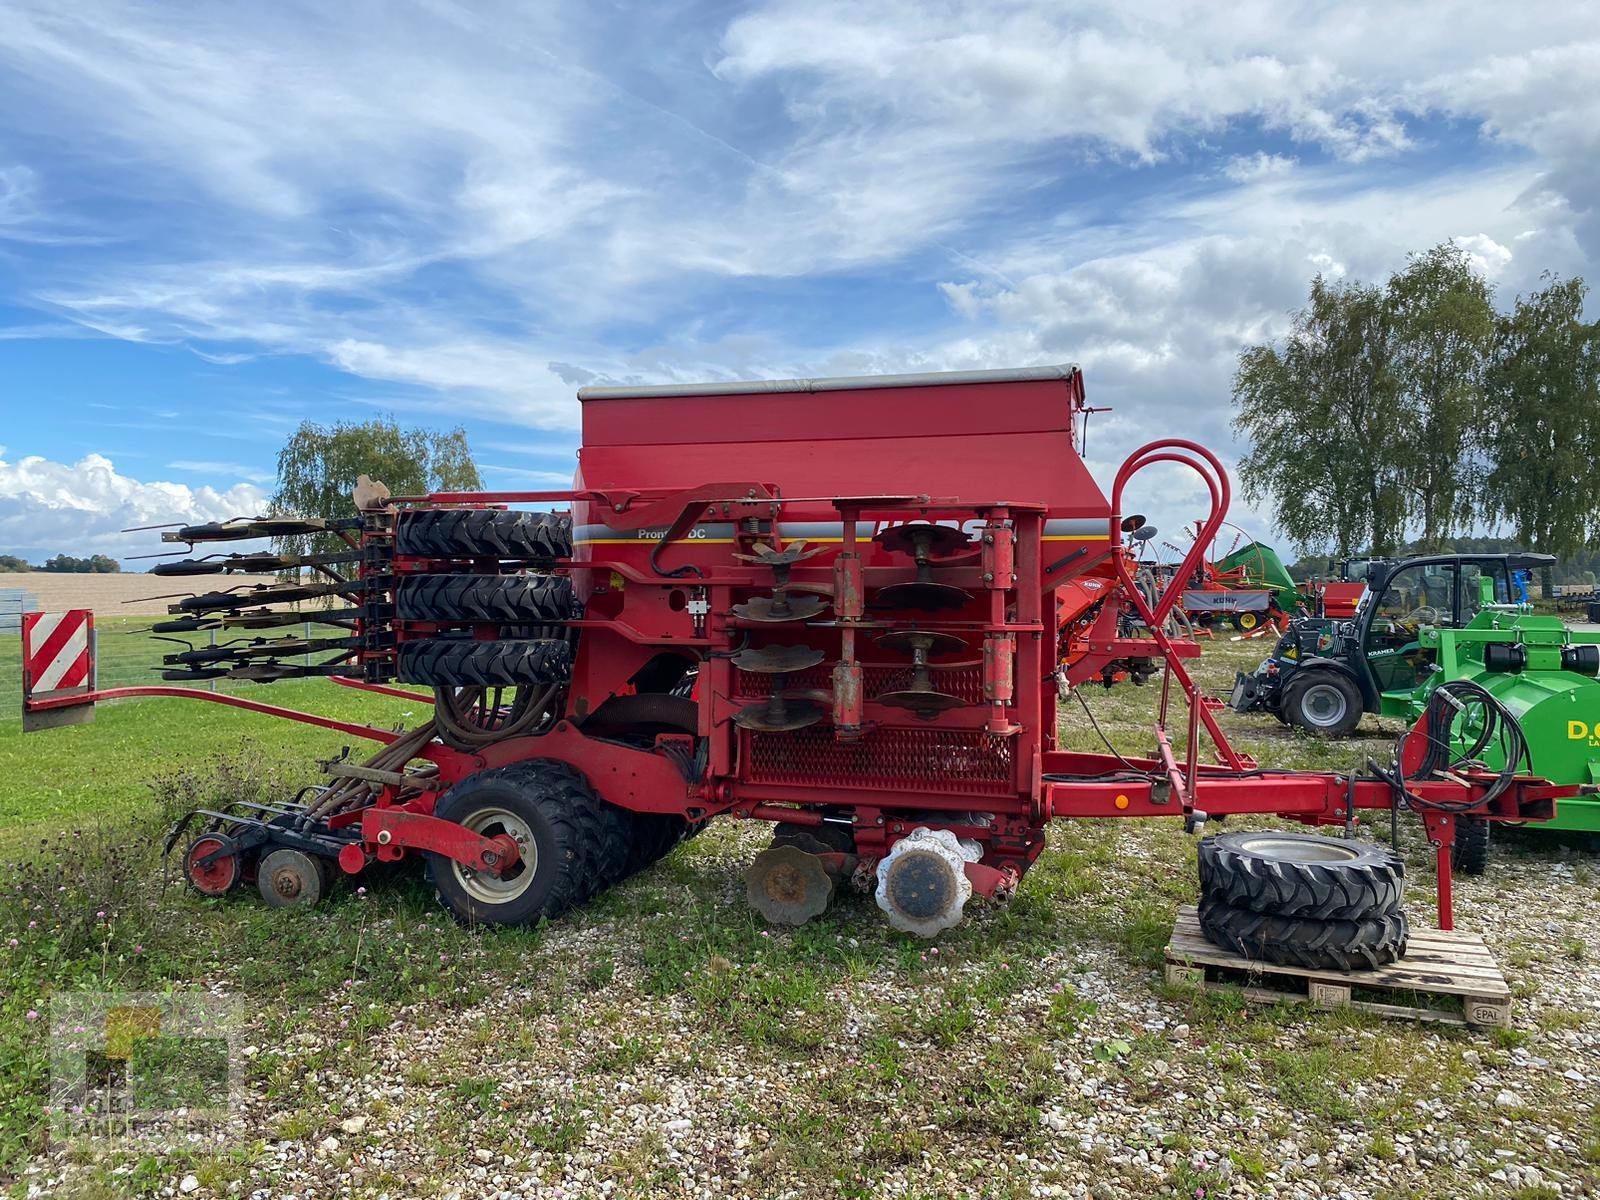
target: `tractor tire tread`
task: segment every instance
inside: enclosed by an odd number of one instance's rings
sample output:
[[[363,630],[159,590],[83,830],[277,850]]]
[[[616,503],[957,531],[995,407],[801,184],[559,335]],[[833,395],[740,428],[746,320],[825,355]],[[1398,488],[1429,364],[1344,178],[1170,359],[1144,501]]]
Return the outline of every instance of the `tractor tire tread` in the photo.
[[[1236,845],[1237,840],[1259,835],[1248,833],[1222,834],[1202,839],[1197,848],[1201,895],[1218,903],[1271,915],[1327,920],[1364,918],[1398,912],[1404,889],[1404,864],[1397,854],[1375,843],[1359,843],[1363,853],[1355,860],[1335,863],[1282,861],[1246,853]]]
[[[582,904],[610,884],[604,877],[605,865],[614,849],[606,844],[621,811],[603,801],[581,773],[566,764],[551,760],[531,760],[474,774],[467,782],[492,780],[510,783],[536,808],[550,828],[555,843],[558,874],[541,905],[515,922],[529,925],[542,918],[554,918]],[[436,854],[426,854],[428,878],[441,900],[464,922],[484,918],[473,906],[464,911],[449,902],[439,876],[449,869],[448,860]],[[447,792],[436,814],[450,820],[454,806]]]
[[[396,617],[403,620],[436,621],[486,621],[499,623],[550,624],[569,619],[574,613],[572,581],[564,576],[518,575],[418,575],[402,577],[395,590]]]
[[[1339,672],[1324,667],[1298,670],[1283,687],[1280,706],[1285,723],[1315,736],[1340,738],[1349,736],[1360,724],[1364,712],[1362,696],[1355,683]],[[1304,692],[1319,682],[1331,682],[1344,693],[1346,701],[1345,714],[1338,725],[1326,729],[1307,722],[1300,713],[1300,699]]]
[[[403,643],[399,649],[396,677],[401,683],[461,687],[502,687],[566,682],[571,675],[572,659],[570,643],[559,639],[509,639],[493,641],[477,641],[464,638],[435,638]]]
[[[1321,920],[1303,917],[1289,917],[1239,908],[1207,898],[1199,905],[1199,920],[1203,934],[1215,945],[1252,959],[1315,970],[1372,970],[1401,958],[1406,952],[1409,930],[1404,912],[1398,911],[1356,919]]]
[[[1467,876],[1481,876],[1487,871],[1490,859],[1491,823],[1483,818],[1460,816],[1455,823],[1455,837],[1451,855],[1453,870]]]
[[[396,524],[395,545],[398,554],[434,558],[483,557],[523,560],[550,560],[572,556],[572,527],[570,515],[497,509],[427,509],[402,514]]]

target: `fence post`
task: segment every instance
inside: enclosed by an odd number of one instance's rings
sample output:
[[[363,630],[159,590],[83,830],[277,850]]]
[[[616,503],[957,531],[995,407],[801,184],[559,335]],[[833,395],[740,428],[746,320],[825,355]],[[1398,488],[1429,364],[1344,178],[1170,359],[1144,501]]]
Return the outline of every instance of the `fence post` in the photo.
[[[208,639],[210,648],[215,648],[217,639],[215,626],[208,631],[209,635]],[[217,679],[214,677],[208,680],[208,690],[215,693],[218,689],[217,684]]]
[[[304,637],[308,644],[312,636],[311,627],[311,622],[307,621],[304,625]],[[312,656],[308,646],[304,656],[304,665],[308,667],[312,665]]]

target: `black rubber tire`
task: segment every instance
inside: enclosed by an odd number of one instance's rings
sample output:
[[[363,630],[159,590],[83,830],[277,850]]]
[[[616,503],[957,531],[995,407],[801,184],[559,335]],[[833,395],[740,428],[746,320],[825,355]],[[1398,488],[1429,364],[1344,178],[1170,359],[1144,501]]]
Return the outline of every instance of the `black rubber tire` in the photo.
[[[571,578],[563,576],[533,575],[420,575],[402,577],[396,588],[396,617],[403,620],[436,621],[481,621],[502,623],[551,624],[572,617],[574,609]]]
[[[633,833],[623,874],[625,879],[649,867],[672,851],[683,839],[687,826],[685,819],[673,814],[631,813]]]
[[[1363,704],[1359,689],[1350,679],[1337,671],[1313,668],[1296,672],[1283,689],[1282,712],[1289,723],[1316,735],[1330,737],[1346,737],[1358,727],[1363,713]],[[1327,715],[1320,714],[1311,704],[1326,694],[1324,689],[1331,689],[1343,700],[1342,707]]]
[[[1328,838],[1317,834],[1241,831],[1218,834],[1202,839],[1197,848],[1201,896],[1237,908],[1285,917],[1327,920],[1378,917],[1399,911],[1404,885],[1404,863],[1393,851],[1377,843]]]
[[[553,639],[478,641],[462,638],[437,638],[403,643],[399,650],[396,675],[398,682],[439,686],[503,687],[542,683],[563,683],[570,677],[572,660],[568,642]]]
[[[601,800],[581,773],[565,764],[549,760],[533,760],[475,773],[443,795],[434,813],[441,818],[464,822],[485,808],[500,808],[516,816],[529,828],[536,853],[533,878],[527,888],[503,903],[473,896],[458,877],[449,858],[425,852],[428,876],[441,902],[462,922],[472,924],[522,925],[557,916],[582,903],[606,886],[605,869],[614,854],[621,811]]]
[[[396,524],[395,549],[401,555],[438,558],[479,557],[526,560],[547,560],[571,557],[572,547],[571,519],[567,515],[498,509],[428,509],[401,514]]]
[[[1403,911],[1356,919],[1323,920],[1281,916],[1239,908],[1203,898],[1199,906],[1199,920],[1203,934],[1214,944],[1251,959],[1317,970],[1368,971],[1404,957],[1410,929]]]
[[[1451,853],[1452,871],[1469,876],[1481,876],[1488,870],[1490,856],[1491,824],[1486,819],[1469,816],[1459,816],[1455,823],[1455,838]]]

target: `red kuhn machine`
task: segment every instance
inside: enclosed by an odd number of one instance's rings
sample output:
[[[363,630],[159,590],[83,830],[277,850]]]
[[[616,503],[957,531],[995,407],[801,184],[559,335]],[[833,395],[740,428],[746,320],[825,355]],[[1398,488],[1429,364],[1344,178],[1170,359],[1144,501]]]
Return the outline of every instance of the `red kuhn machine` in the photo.
[[[423,859],[444,904],[465,920],[519,924],[564,911],[648,864],[716,817],[767,823],[773,838],[747,872],[750,901],[770,920],[797,924],[823,911],[839,885],[868,889],[896,927],[928,937],[957,923],[972,893],[1004,900],[1042,851],[1054,818],[1173,816],[1198,830],[1210,815],[1256,813],[1350,827],[1359,808],[1419,810],[1439,854],[1441,922],[1449,925],[1449,851],[1458,814],[1513,820],[1548,818],[1561,791],[1535,778],[1431,759],[1425,737],[1404,738],[1392,764],[1356,774],[1271,771],[1237,754],[1221,734],[1163,629],[1177,595],[1136,588],[1124,543],[1123,494],[1139,471],[1158,462],[1192,467],[1209,487],[1212,507],[1188,556],[1196,559],[1226,517],[1230,485],[1215,456],[1186,440],[1153,441],[1125,461],[1106,494],[1085,469],[1073,433],[1085,396],[1077,368],[582,390],[582,451],[571,491],[394,496],[366,481],[357,491],[358,518],[241,521],[168,530],[163,540],[194,545],[277,534],[323,538],[307,555],[213,554],[158,566],[167,576],[304,569],[301,583],[195,593],[156,631],[175,637],[219,631],[216,642],[169,655],[165,686],[95,690],[81,660],[61,667],[62,628],[85,614],[36,619],[26,647],[29,725],[84,719],[96,699],[172,694],[270,712],[382,744],[372,759],[324,764],[331,780],[287,802],[197,812],[174,833],[189,881],[211,895],[253,878],[272,904],[313,903],[336,875],[406,858]],[[375,729],[173,684],[227,676],[264,681],[311,674],[383,692],[398,684],[432,688],[433,719],[409,733]],[[1150,757],[1062,750],[1057,725],[1085,715],[1059,705],[1075,684],[1154,658],[1165,668]],[[1089,581],[1122,594],[1077,635],[1071,666],[1060,666],[1056,589]],[[310,620],[335,628],[325,639],[261,633]],[[1125,637],[1123,600],[1139,611],[1140,637]]]

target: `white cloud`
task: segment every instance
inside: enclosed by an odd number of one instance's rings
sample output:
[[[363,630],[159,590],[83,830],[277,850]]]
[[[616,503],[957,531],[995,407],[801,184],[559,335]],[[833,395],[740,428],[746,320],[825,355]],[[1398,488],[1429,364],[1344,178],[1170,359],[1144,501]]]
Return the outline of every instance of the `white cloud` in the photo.
[[[1270,177],[1285,175],[1293,169],[1298,161],[1293,157],[1258,151],[1249,155],[1237,155],[1229,158],[1223,167],[1223,175],[1234,182],[1247,183]]]
[[[123,529],[176,522],[197,523],[260,514],[266,506],[267,493],[253,484],[240,483],[223,490],[157,481],[142,481],[120,474],[108,457],[91,453],[75,463],[65,464],[30,455],[13,462],[0,460],[0,553],[57,554],[84,555],[102,553],[121,558],[162,550],[158,532],[122,533]]]
[[[1517,13],[1464,0],[1365,3],[1034,0],[854,3],[850,0],[770,0],[714,27],[693,11],[619,17],[606,6],[167,8],[13,3],[0,27],[0,109],[26,113],[34,136],[64,143],[146,205],[129,247],[27,274],[41,304],[104,336],[190,346],[220,366],[263,352],[309,355],[400,394],[354,402],[567,429],[577,420],[572,389],[588,379],[658,381],[1082,360],[1092,393],[1120,408],[1095,426],[1106,458],[1150,429],[1175,425],[1226,445],[1227,381],[1239,346],[1280,330],[1313,271],[1377,278],[1415,251],[1454,235],[1506,294],[1532,285],[1544,268],[1581,274],[1600,253],[1600,33],[1586,5],[1533,1]],[[828,276],[945,304],[920,327],[841,329],[806,308],[811,288]],[[55,193],[44,161],[0,176],[0,215]]]

